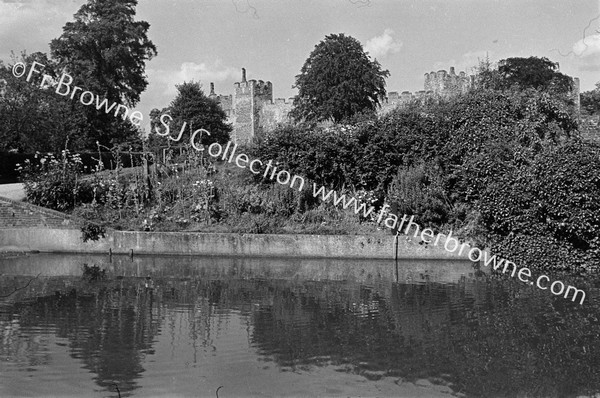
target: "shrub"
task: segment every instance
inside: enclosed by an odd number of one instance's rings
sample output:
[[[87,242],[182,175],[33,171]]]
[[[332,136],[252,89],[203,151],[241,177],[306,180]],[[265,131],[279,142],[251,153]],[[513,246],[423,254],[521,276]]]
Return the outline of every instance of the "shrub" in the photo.
[[[42,155],[36,154],[37,161],[32,162],[27,159],[24,164],[17,166],[23,183],[28,201],[33,204],[61,211],[70,209],[79,204],[91,201],[94,195],[91,184],[82,180],[82,163],[79,155],[72,155],[69,151],[63,150],[60,158],[56,158],[53,154]]]
[[[439,169],[432,163],[421,162],[413,167],[401,167],[392,182],[388,191],[388,201],[398,204],[398,214],[408,214],[417,216],[419,222],[423,225],[440,227],[448,221],[453,208],[444,189],[444,182]]]
[[[82,268],[83,272],[82,278],[86,280],[89,284],[90,283],[101,281],[106,278],[106,270],[101,268],[96,265],[88,266],[87,264],[83,264]]]
[[[600,148],[574,140],[556,147],[548,147],[534,159],[531,165],[525,165],[499,177],[485,189],[478,206],[492,242],[502,251],[528,264],[534,264],[545,268],[574,269],[599,263],[600,257]],[[527,244],[532,243],[530,248],[517,249],[519,244]]]
[[[106,230],[105,227],[97,224],[88,222],[83,225],[81,229],[82,233],[82,238],[83,242],[87,242],[88,240],[97,241],[102,237],[104,239]]]

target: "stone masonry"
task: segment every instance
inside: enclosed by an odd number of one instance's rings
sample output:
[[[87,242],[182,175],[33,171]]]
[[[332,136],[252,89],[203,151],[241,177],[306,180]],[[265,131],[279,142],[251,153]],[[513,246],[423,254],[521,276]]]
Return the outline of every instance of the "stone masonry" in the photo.
[[[233,126],[232,139],[235,143],[241,144],[249,142],[263,131],[269,131],[278,125],[290,123],[290,119],[288,115],[293,106],[293,97],[288,99],[280,98],[273,99],[273,87],[270,81],[246,80],[246,70],[242,67],[242,77],[241,82],[234,83],[234,95],[216,95],[214,89],[214,83],[210,84],[210,92],[209,97],[218,102],[227,115],[228,121]],[[424,90],[413,93],[408,91],[399,92],[391,90],[381,104],[380,113],[386,113],[399,106],[404,106],[413,101],[421,101],[430,97],[442,98],[456,95],[467,92],[475,83],[475,76],[466,74],[463,70],[457,74],[452,66],[449,73],[444,70],[424,74]],[[579,78],[573,78],[573,97],[576,109],[579,109]]]
[[[77,228],[82,225],[82,221],[60,212],[48,209],[22,202],[15,201],[4,197],[0,197],[0,229],[27,228],[37,228],[70,229]]]

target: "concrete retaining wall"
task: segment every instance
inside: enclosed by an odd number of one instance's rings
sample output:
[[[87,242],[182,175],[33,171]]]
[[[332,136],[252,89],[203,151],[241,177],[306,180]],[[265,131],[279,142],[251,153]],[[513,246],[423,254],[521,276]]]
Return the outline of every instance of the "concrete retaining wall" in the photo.
[[[111,250],[116,254],[127,254],[131,251],[138,254],[243,256],[330,258],[357,258],[394,259],[395,243],[392,235],[378,237],[326,235],[288,235],[205,233],[161,232],[107,231],[106,237],[94,242],[83,243],[81,230],[76,229],[27,228],[0,228],[0,251],[36,251],[44,252],[107,253]],[[418,239],[401,236],[398,243],[398,257],[404,259],[466,259],[466,249],[461,257],[443,249],[443,239],[436,247],[431,244],[419,243]]]

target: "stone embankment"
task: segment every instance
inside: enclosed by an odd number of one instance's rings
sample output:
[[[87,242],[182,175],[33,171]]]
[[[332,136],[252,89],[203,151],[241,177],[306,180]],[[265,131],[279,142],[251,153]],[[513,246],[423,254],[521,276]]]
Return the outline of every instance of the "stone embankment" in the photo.
[[[83,242],[80,228],[85,221],[71,217],[63,213],[0,197],[0,251],[27,251],[85,253],[189,255],[317,258],[395,259],[396,241],[393,235],[382,237],[343,235],[283,235],[215,233],[165,232],[148,232],[107,230],[106,237],[95,241]],[[466,252],[461,256],[444,250],[442,241],[438,246],[422,242],[417,238],[402,236],[398,239],[398,259],[466,259]]]

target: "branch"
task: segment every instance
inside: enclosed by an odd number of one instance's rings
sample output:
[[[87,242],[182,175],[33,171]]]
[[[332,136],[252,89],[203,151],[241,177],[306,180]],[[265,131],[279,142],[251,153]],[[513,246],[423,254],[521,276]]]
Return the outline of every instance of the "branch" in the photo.
[[[38,273],[35,277],[29,280],[24,286],[17,288],[7,295],[0,295],[0,298],[7,298],[9,297],[18,291],[27,288],[33,280],[37,279],[41,274],[42,273]]]

